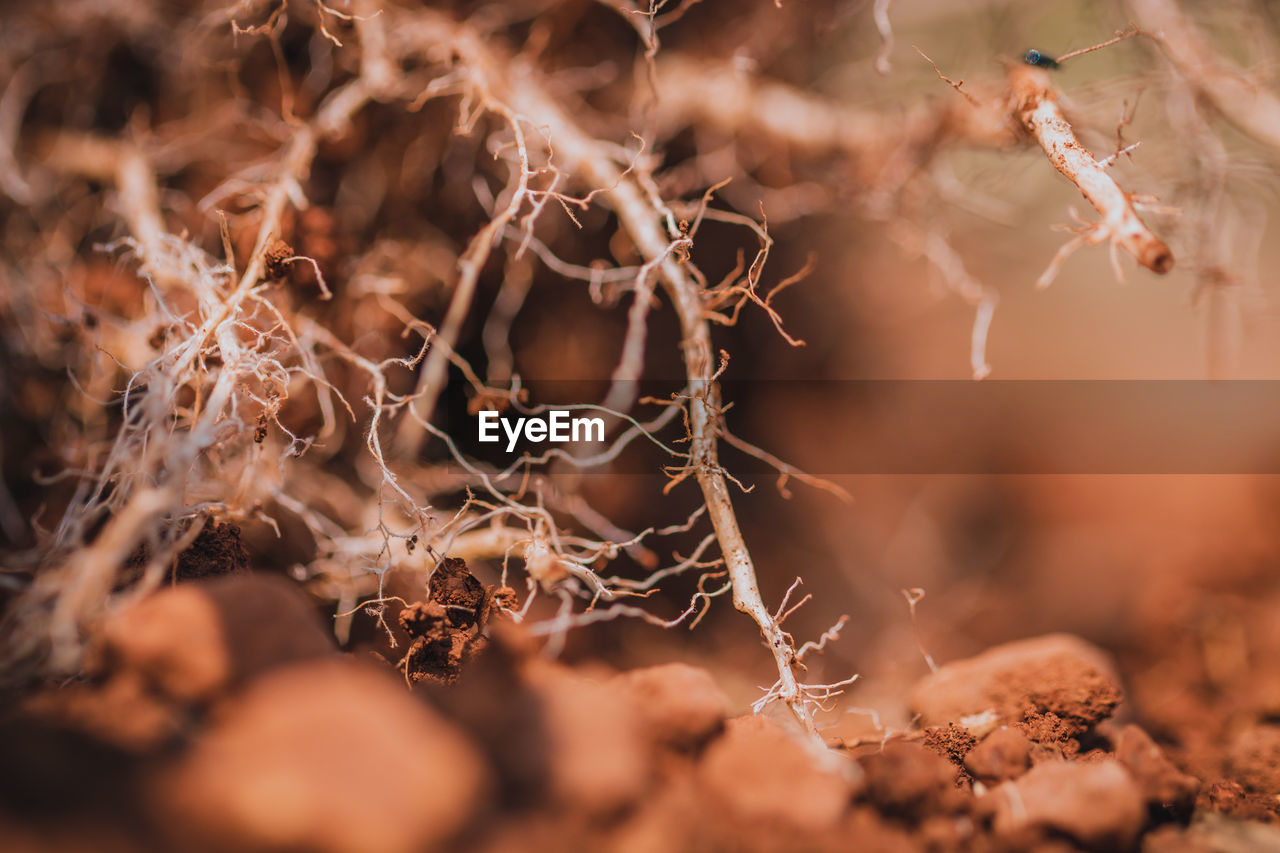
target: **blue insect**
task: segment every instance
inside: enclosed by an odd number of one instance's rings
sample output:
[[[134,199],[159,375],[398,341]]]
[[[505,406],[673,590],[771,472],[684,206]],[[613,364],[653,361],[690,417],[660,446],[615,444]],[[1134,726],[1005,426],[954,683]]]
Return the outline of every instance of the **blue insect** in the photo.
[[[1035,49],[1028,49],[1024,55],[1023,60],[1026,64],[1039,67],[1051,69],[1055,69],[1059,67],[1059,62],[1055,59]]]

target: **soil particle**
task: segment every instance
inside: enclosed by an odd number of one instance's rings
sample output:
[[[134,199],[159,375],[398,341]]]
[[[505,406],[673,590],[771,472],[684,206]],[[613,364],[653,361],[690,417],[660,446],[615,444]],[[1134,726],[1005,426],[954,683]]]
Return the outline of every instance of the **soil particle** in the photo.
[[[104,624],[94,646],[92,669],[113,676],[129,674],[139,677],[151,690],[177,700],[191,703],[210,700],[229,687],[240,685],[277,666],[335,653],[332,642],[319,625],[304,595],[292,583],[274,576],[247,574],[165,588],[115,615]]]
[[[167,581],[191,581],[247,572],[249,567],[249,555],[243,544],[240,528],[235,524],[209,521],[202,528],[190,545],[176,556],[167,573]],[[151,546],[144,542],[127,558],[120,588],[136,583],[141,577],[152,556]],[[182,527],[185,532],[188,523],[184,522]]]
[[[149,785],[157,821],[176,850],[218,849],[417,852],[435,849],[466,825],[486,784],[486,770],[470,743],[439,716],[404,692],[404,687],[374,668],[344,659],[297,664],[263,677],[225,708],[213,725],[191,750],[154,775]]]
[[[1018,777],[1030,767],[1032,744],[1023,733],[1013,728],[1003,727],[994,731],[985,738],[966,755],[964,762],[966,768],[974,777],[987,784],[992,784]]]
[[[112,616],[102,627],[90,664],[93,669],[136,674],[151,688],[167,696],[184,701],[198,701],[211,698],[220,692],[230,680],[231,665],[222,621],[215,602],[199,585],[182,585],[161,591]]]
[[[222,624],[225,646],[230,657],[232,686],[242,685],[267,672],[284,665],[332,656],[336,651],[331,631],[315,614],[312,600],[295,584],[277,575],[249,574],[229,577],[203,583],[198,586],[214,602]]]
[[[695,749],[723,729],[730,701],[706,670],[679,663],[673,663],[626,672],[613,680],[630,698],[639,715],[643,731],[654,742],[682,750]]]
[[[1181,819],[1189,817],[1200,788],[1199,780],[1182,772],[1173,764],[1145,731],[1138,726],[1130,724],[1123,728],[1116,740],[1115,749],[1116,757],[1135,778],[1144,797],[1154,816],[1163,816]]]
[[[1038,716],[1051,717],[1061,722],[1070,736],[1079,736],[1102,720],[1110,717],[1121,701],[1121,691],[1114,681],[1092,667],[1081,667],[1078,662],[1059,657],[1045,662],[1046,676],[1052,678],[1056,676],[1058,684],[1030,690],[1023,700],[1022,714],[1025,720],[1031,720]]]
[[[994,827],[996,834],[1021,845],[1027,839],[1029,831],[1060,833],[1094,849],[1129,850],[1136,840],[1146,818],[1146,807],[1135,780],[1120,764],[1112,760],[1088,762],[1047,762],[1034,767],[1018,779],[1004,784],[992,791],[991,798],[994,809]]]
[[[1030,713],[1022,721],[1013,723],[1013,727],[1020,731],[1034,744],[1032,754],[1034,762],[1076,757],[1080,751],[1080,744],[1073,736],[1078,733],[1075,726],[1053,713]]]
[[[1196,803],[1197,811],[1215,813],[1242,820],[1273,822],[1280,822],[1280,805],[1274,797],[1267,797],[1246,791],[1243,785],[1234,781],[1221,779],[1205,785],[1201,790]]]
[[[652,770],[651,754],[640,732],[640,717],[627,697],[607,684],[567,668],[549,665],[529,667],[529,681],[541,700],[548,752],[553,758],[550,770],[550,794],[553,801],[582,815],[602,818],[614,816],[641,799],[651,782]]]
[[[1257,725],[1244,730],[1232,742],[1227,751],[1227,766],[1232,777],[1252,793],[1268,795],[1280,795],[1280,725]]]
[[[400,624],[414,640],[398,665],[412,682],[434,681],[447,684],[452,683],[458,678],[467,659],[485,646],[485,640],[472,621],[470,628],[459,628],[451,624],[448,611],[444,605],[434,600],[412,604],[402,610],[397,618]]]
[[[152,693],[137,673],[125,673],[109,679],[101,685],[85,683],[70,685],[64,688],[43,690],[22,703],[22,711],[27,716],[81,732],[103,743],[134,753],[144,753],[176,740],[184,728],[183,715],[170,703]]]
[[[840,766],[820,766],[808,748],[778,724],[764,717],[750,716],[730,719],[723,735],[710,744],[698,768],[698,777],[702,787],[714,803],[737,820],[787,826],[797,831],[818,832],[834,827],[848,810],[853,791],[852,773],[843,772]],[[927,752],[928,757],[947,767],[946,763]],[[847,759],[831,754],[830,760],[842,762]],[[949,777],[946,784],[954,789]]]
[[[1103,651],[1074,636],[1054,634],[996,646],[972,658],[948,664],[918,683],[910,695],[910,705],[926,727],[943,725],[994,710],[1005,724],[1027,720],[1032,725],[1028,735],[1034,740],[1057,741],[1080,734],[1112,713],[1122,698],[1112,663]]]
[[[860,762],[866,774],[865,798],[884,815],[916,823],[931,815],[960,813],[967,807],[968,797],[965,791],[957,787],[955,767],[947,760],[921,746],[912,743],[897,742],[886,745],[881,752],[860,758]]]
[[[446,607],[448,621],[451,627],[466,627],[478,621],[480,607],[485,595],[484,586],[470,573],[465,560],[447,557],[442,559],[430,576],[428,583],[428,599]]]
[[[463,559],[443,558],[428,579],[426,600],[409,605],[399,612],[398,623],[413,638],[409,649],[397,664],[409,681],[450,684],[456,681],[466,663],[486,648],[488,641],[485,631],[492,616],[513,602],[513,594],[508,588],[482,585],[471,573]]]
[[[928,729],[923,740],[923,745],[949,760],[954,764],[960,767],[964,767],[964,759],[977,743],[977,738],[966,729],[950,722],[947,726]]]
[[[217,522],[209,522],[200,532],[190,546],[179,554],[172,572],[172,579],[179,581],[196,580],[230,574],[247,572],[249,564],[249,556],[242,542],[240,527],[234,524]]]
[[[270,280],[279,281],[289,275],[290,269],[290,263],[288,259],[294,256],[293,249],[285,241],[277,239],[264,251],[264,267],[266,275]]]

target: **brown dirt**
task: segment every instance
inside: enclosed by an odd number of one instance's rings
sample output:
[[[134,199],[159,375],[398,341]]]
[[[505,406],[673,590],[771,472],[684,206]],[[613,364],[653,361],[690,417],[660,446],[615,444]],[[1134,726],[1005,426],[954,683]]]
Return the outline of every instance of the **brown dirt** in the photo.
[[[939,725],[991,711],[1004,723],[1025,723],[1029,735],[1039,734],[1047,741],[1078,734],[1111,714],[1121,699],[1114,666],[1103,652],[1072,636],[1054,635],[995,647],[974,658],[946,665],[916,686],[910,701],[913,710],[920,715],[922,724]]]
[[[965,768],[977,779],[989,785],[1015,778],[1025,772],[1030,766],[1033,744],[1018,729],[1003,727],[994,731],[968,752],[964,761]]]
[[[971,780],[964,760],[978,743],[977,738],[967,729],[950,722],[946,727],[936,727],[926,730],[923,740],[923,745],[946,758],[959,768],[960,773],[957,778],[958,784]]]
[[[243,543],[240,527],[236,524],[214,521],[210,521],[201,530],[189,546],[178,554],[168,572],[168,580],[174,582],[216,577],[245,572],[249,567],[249,555]],[[131,582],[137,579],[151,557],[150,548],[144,543],[126,562],[126,581]]]
[[[496,590],[481,585],[461,561],[450,561],[429,580],[426,599],[403,608],[398,620],[410,636],[410,692],[385,662],[347,660],[333,649],[298,592],[283,581],[250,575],[180,585],[151,596],[101,626],[92,677],[79,684],[40,692],[9,713],[0,746],[10,777],[30,780],[10,803],[62,803],[55,828],[41,808],[0,808],[0,832],[10,839],[77,837],[69,825],[145,848],[275,850],[841,850],[854,838],[863,850],[1135,850],[1200,850],[1226,832],[1260,833],[1276,821],[1277,727],[1264,723],[1242,730],[1222,765],[1223,780],[1190,776],[1140,725],[1114,723],[1120,688],[1106,655],[1074,638],[1053,635],[1002,646],[929,675],[912,692],[923,719],[956,716],[912,735],[815,754],[783,724],[761,717],[726,718],[729,702],[706,671],[676,663],[615,674],[574,669],[542,660],[514,624],[491,613]],[[69,822],[59,794],[73,778],[79,792]],[[116,790],[115,808],[106,818],[90,804]],[[432,660],[422,650],[448,641],[447,655]]]
[[[206,525],[189,547],[179,554],[171,576],[175,580],[194,580],[247,571],[249,562],[248,554],[242,542],[240,529],[236,524],[213,522]]]
[[[411,645],[397,665],[413,683],[426,681],[448,684],[457,679],[465,662],[485,648],[488,643],[483,631],[500,603],[513,599],[511,589],[494,586],[484,587],[469,571],[464,560],[444,557],[428,579],[426,600],[409,605],[401,610],[397,618],[399,624],[412,639]]]

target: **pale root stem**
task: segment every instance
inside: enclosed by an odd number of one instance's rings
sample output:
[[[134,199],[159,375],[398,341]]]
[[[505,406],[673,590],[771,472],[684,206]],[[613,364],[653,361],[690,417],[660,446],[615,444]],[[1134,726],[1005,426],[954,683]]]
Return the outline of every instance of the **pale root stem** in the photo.
[[[1163,275],[1173,267],[1174,257],[1167,245],[1153,234],[1136,213],[1129,195],[1120,188],[1108,172],[1078,140],[1058,103],[1058,96],[1046,70],[1028,65],[1010,65],[1008,77],[1016,102],[1017,113],[1023,125],[1044,150],[1054,168],[1074,184],[1101,216],[1092,243],[1108,241],[1130,254],[1140,265]]]

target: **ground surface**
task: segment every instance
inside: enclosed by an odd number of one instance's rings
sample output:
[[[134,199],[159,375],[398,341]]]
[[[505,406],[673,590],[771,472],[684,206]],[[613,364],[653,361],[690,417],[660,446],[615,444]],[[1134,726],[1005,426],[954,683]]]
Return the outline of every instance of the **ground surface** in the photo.
[[[1,735],[4,849],[124,849],[507,850],[1032,850],[1275,850],[1280,836],[1280,730],[1274,670],[1230,669],[1225,646],[1209,654],[1179,639],[1177,629],[1153,633],[1159,664],[1118,669],[1110,655],[1074,636],[1055,634],[998,646],[923,678],[908,696],[917,726],[855,743],[832,737],[827,753],[813,753],[784,724],[766,717],[734,716],[728,699],[705,670],[676,663],[618,673],[545,662],[518,627],[490,613],[493,595],[456,562],[437,574],[425,599],[400,611],[411,645],[399,665],[371,654],[340,655],[300,592],[284,580],[238,571],[230,558],[225,577],[177,584],[113,618],[95,640],[90,678],[29,696],[6,716]],[[1243,613],[1228,631],[1275,633],[1273,623]]]

